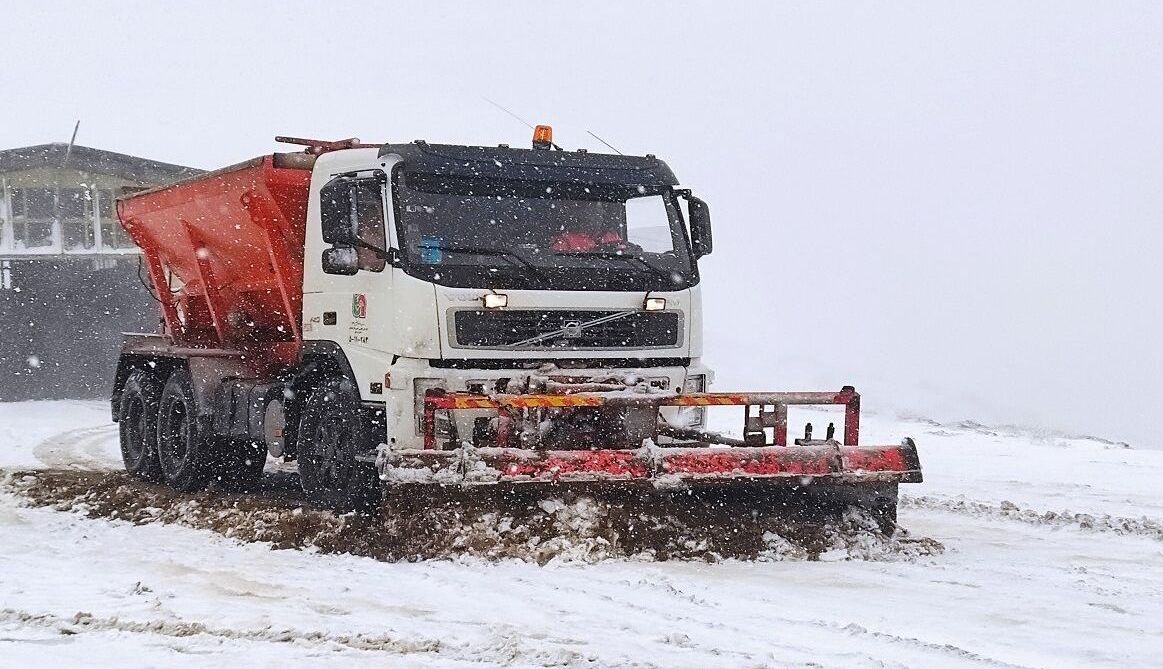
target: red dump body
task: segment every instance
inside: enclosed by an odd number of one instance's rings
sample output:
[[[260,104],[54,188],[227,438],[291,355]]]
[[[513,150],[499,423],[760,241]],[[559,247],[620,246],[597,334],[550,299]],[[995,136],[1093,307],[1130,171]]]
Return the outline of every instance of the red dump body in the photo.
[[[175,346],[244,352],[252,362],[266,368],[291,365],[296,361],[301,343],[300,327],[302,306],[303,250],[309,184],[314,157],[302,154],[277,154],[256,159],[169,186],[137,194],[118,203],[118,216],[128,233],[143,251],[163,311],[168,337]]]

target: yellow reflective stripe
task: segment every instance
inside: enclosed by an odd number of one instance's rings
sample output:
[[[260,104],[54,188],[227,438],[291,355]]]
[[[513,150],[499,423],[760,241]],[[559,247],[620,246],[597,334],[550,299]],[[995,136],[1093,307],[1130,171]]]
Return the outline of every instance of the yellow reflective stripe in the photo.
[[[732,394],[730,395],[690,396],[690,395],[676,397],[664,404],[679,406],[698,406],[721,405],[742,405],[750,403],[747,395],[739,394]]]
[[[548,408],[590,406],[600,406],[605,403],[602,398],[596,397],[560,395],[562,396],[534,395],[507,400],[503,403],[515,408]]]
[[[456,397],[453,399],[454,405],[453,409],[482,409],[497,408],[499,404],[486,398]]]
[[[546,408],[595,407],[604,405],[607,401],[605,397],[586,395],[526,395],[506,398],[502,400],[495,400],[483,397],[450,397],[454,409],[495,409],[505,405],[514,408]],[[684,406],[743,405],[751,403],[747,394],[711,394],[709,395],[681,395],[659,400],[658,404],[664,406]]]

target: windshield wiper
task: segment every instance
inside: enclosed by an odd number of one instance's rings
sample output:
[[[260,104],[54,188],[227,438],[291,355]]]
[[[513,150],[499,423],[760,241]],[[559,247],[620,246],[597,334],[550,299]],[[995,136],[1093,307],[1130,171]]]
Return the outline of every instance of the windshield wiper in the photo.
[[[520,254],[509,249],[495,248],[467,247],[447,245],[429,245],[420,246],[421,249],[429,249],[459,253],[510,258],[514,260],[521,266],[529,270],[546,281],[550,280],[549,276],[540,268]]]
[[[657,276],[667,281],[673,282],[673,273],[667,271],[647,261],[643,258],[636,255],[605,251],[590,251],[588,252],[560,252],[553,254],[562,256],[579,257],[612,258],[626,259],[637,262]]]

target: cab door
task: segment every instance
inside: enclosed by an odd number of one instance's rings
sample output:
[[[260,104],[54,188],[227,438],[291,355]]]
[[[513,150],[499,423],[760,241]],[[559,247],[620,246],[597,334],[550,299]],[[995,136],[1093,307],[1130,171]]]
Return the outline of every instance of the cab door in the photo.
[[[386,179],[382,170],[368,170],[337,175],[326,182],[319,190],[318,219],[311,222],[319,228],[308,231],[309,238],[323,242],[319,245],[307,244],[323,252],[305,256],[304,315],[304,338],[333,341],[343,349],[360,384],[361,395],[368,399],[380,399],[385,370],[381,369],[386,352],[385,333],[390,313],[391,273],[388,269],[389,245],[386,225],[385,190]]]

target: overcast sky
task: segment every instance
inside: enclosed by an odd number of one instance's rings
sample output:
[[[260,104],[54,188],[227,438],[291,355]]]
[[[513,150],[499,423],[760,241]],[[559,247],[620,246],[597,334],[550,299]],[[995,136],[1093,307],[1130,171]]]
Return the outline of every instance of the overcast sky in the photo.
[[[75,119],[82,120],[78,143],[203,168],[218,167],[276,149],[272,135],[524,144],[530,131],[483,100],[486,95],[533,121],[553,124],[559,145],[604,150],[585,133],[591,129],[626,153],[656,153],[712,205],[717,251],[703,262],[708,357],[724,389],[805,389],[855,383],[873,408],[998,423],[1021,423],[1163,446],[1158,428],[1163,312],[1158,305],[1163,268],[1163,4],[1103,2],[680,4],[480,3],[240,3],[55,3],[5,2],[0,148],[68,140]]]

